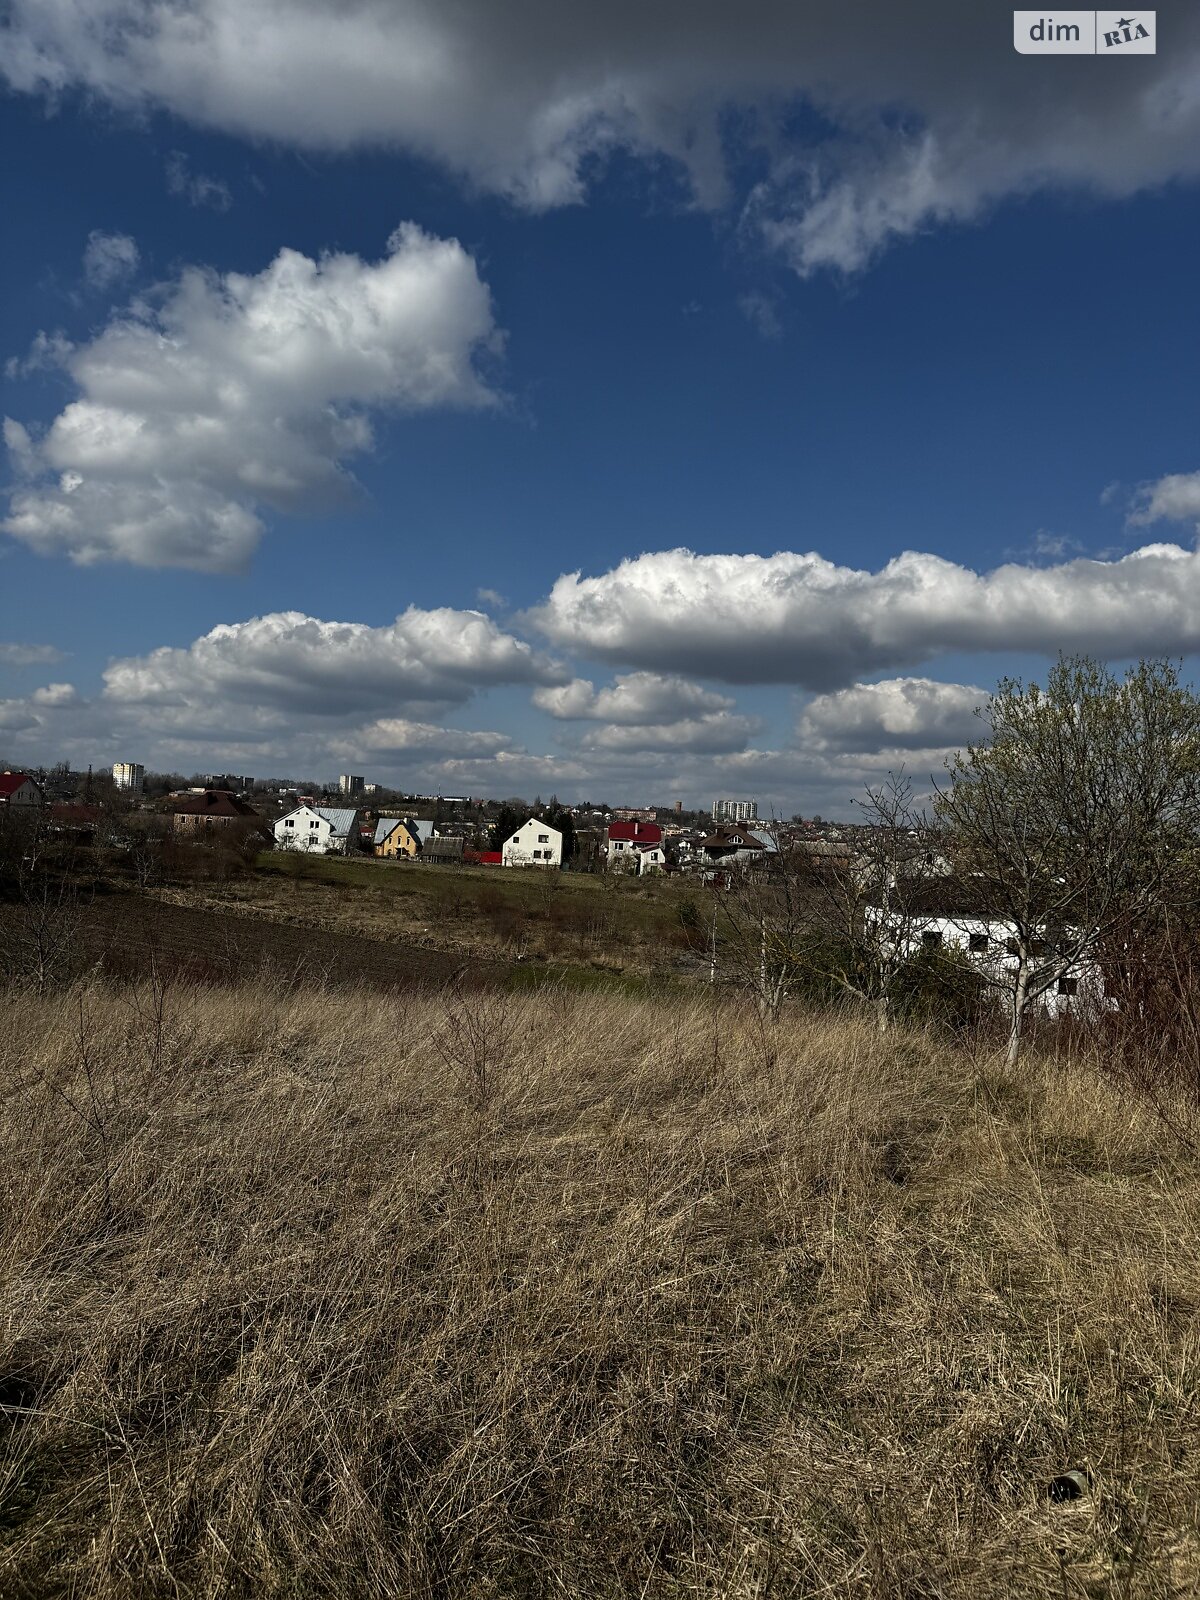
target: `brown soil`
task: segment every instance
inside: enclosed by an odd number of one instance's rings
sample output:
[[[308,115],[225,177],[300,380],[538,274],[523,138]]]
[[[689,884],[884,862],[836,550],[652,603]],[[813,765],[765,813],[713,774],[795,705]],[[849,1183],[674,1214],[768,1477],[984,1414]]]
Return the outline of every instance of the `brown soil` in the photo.
[[[75,965],[78,971],[96,967],[119,978],[143,975],[155,964],[173,974],[201,981],[223,982],[261,972],[288,979],[321,980],[340,986],[359,984],[378,989],[438,988],[454,978],[472,984],[501,979],[509,964],[462,956],[415,943],[379,942],[362,936],[177,904],[119,892],[98,896],[82,910]],[[1,907],[0,928],[12,909]]]

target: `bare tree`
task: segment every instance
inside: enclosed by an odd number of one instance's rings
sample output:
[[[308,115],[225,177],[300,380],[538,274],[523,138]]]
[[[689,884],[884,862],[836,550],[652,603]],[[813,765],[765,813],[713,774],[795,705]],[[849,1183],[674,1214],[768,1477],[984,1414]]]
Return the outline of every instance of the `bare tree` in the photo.
[[[775,826],[767,823],[758,829],[770,839],[770,850],[762,861],[729,863],[713,881],[715,904],[710,934],[710,977],[753,995],[760,1015],[774,1023],[798,980],[809,920],[804,900],[806,886],[801,875],[791,870],[782,850]]]
[[[0,842],[0,871],[6,896],[15,903],[7,923],[2,949],[3,970],[9,981],[30,985],[41,994],[69,975],[76,954],[84,907],[77,878],[75,851],[63,848],[39,814],[27,817],[4,817]]]
[[[1005,994],[1010,1017],[1007,1062],[1016,1065],[1026,1016],[1033,1005],[1073,969],[1092,967],[1117,928],[1130,928],[1170,896],[1184,868],[1192,860],[1200,814],[1200,704],[1169,662],[1142,662],[1119,680],[1105,667],[1084,657],[1061,658],[1044,688],[1004,679],[982,713],[988,736],[949,762],[950,782],[937,799],[937,814],[947,830],[957,868],[976,886],[980,900],[1009,930],[1012,960],[980,969]]]
[[[888,1028],[895,1015],[897,992],[924,923],[929,880],[942,874],[944,865],[940,831],[916,801],[911,779],[902,771],[890,774],[856,802],[860,820],[850,841],[835,847],[809,847],[805,861],[811,930],[807,953],[808,964],[834,989],[872,1009],[881,1032]]]
[[[790,993],[815,986],[871,1007],[881,1031],[892,1021],[899,978],[909,962],[921,890],[930,875],[942,869],[937,828],[915,803],[911,781],[901,771],[868,791],[859,803],[860,822],[845,842],[790,842],[776,822],[758,826],[772,846],[762,860],[746,866],[732,865],[717,895],[721,940],[720,963],[724,979],[754,994],[761,1013],[774,1020]]]

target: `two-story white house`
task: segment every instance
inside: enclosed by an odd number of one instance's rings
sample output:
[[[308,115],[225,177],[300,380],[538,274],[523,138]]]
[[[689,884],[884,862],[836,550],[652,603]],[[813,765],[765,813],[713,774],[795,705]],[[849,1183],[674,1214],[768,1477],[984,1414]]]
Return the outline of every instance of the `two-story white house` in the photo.
[[[661,846],[663,837],[661,825],[637,820],[633,821],[616,821],[610,824],[606,831],[603,848],[607,868],[639,873],[644,869],[640,864],[639,852],[644,845]]]
[[[634,854],[636,858],[638,876],[665,872],[667,865],[665,847],[661,844],[647,844],[635,845]]]
[[[531,818],[502,844],[501,863],[504,867],[523,866],[562,867],[562,833],[546,823]]]
[[[973,908],[956,913],[950,903],[942,911],[923,911],[903,916],[872,905],[866,909],[867,920],[891,933],[890,945],[907,956],[943,951],[965,955],[1000,994],[1014,987],[1021,953],[1015,925],[998,915],[990,916]],[[1101,973],[1096,963],[1085,959],[1066,963],[1037,995],[1037,1008],[1053,1017],[1083,1010],[1092,1012],[1109,1008],[1114,1003],[1106,997]],[[1032,974],[1054,973],[1056,949],[1061,948],[1048,938],[1035,938],[1025,955]]]
[[[273,830],[277,848],[321,854],[345,854],[357,844],[360,811],[349,808],[330,808],[303,804],[276,821]]]

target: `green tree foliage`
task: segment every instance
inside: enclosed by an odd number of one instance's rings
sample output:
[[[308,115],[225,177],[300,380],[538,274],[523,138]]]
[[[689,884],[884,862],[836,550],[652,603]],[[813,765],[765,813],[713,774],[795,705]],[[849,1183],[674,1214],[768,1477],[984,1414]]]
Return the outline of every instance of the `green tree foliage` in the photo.
[[[519,809],[510,802],[504,802],[490,827],[490,849],[500,850],[506,841],[527,820],[530,813],[527,809]]]

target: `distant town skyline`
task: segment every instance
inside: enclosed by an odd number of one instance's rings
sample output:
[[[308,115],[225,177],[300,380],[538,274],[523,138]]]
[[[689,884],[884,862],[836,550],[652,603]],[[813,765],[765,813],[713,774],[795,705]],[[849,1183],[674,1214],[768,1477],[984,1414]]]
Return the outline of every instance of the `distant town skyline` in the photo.
[[[1159,7],[1156,54],[1116,61],[1014,52],[1011,8],[940,1],[811,13],[771,0],[749,14],[714,4],[584,7],[315,0],[279,27],[276,0],[172,5],[162,0],[10,1],[0,28],[0,137],[22,157],[6,167],[0,323],[6,476],[0,514],[0,762],[362,774],[431,791],[710,806],[721,796],[756,796],[761,810],[844,815],[865,784],[902,765],[920,782],[979,729],[975,712],[1003,673],[1039,678],[1060,648],[1114,660],[1200,652],[1200,450],[1193,377],[1200,258],[1200,11]]]

